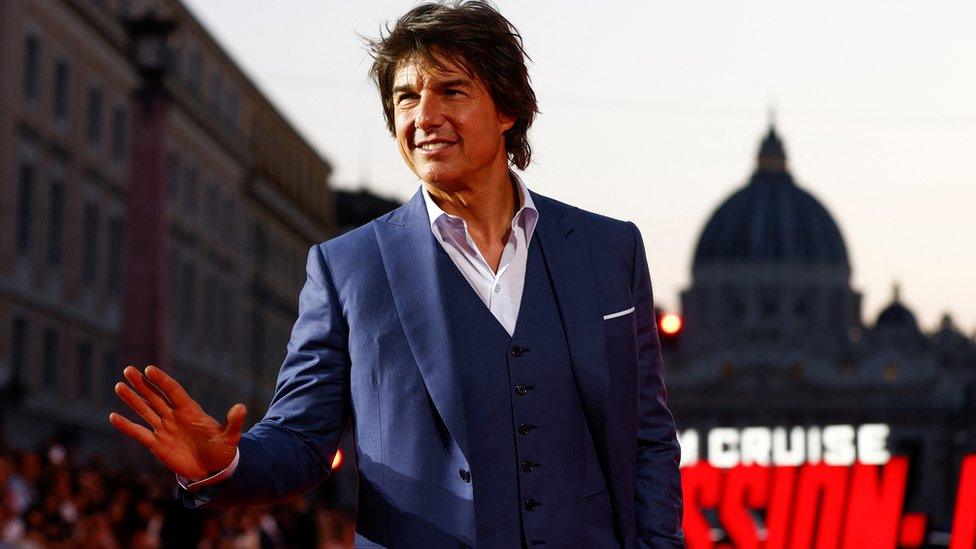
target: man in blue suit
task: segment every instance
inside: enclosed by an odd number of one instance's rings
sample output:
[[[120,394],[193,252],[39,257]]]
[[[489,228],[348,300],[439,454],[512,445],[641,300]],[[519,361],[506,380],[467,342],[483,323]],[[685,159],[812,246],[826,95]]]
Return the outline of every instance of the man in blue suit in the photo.
[[[403,158],[423,183],[406,205],[356,230],[311,248],[299,309],[273,400],[265,417],[242,436],[245,406],[235,404],[223,425],[202,411],[177,382],[156,367],[126,369],[116,393],[149,424],[149,429],[112,413],[112,425],[145,445],[179,476],[186,505],[231,506],[281,501],[307,491],[326,477],[346,425],[354,427],[360,491],[356,546],[427,547],[682,547],[678,448],[673,420],[668,408],[648,270],[640,234],[635,225],[590,213],[529,191],[510,167],[525,169],[531,156],[526,133],[538,109],[527,75],[521,39],[514,27],[487,3],[422,4],[404,15],[386,36],[373,43],[373,75],[380,90],[387,122]]]

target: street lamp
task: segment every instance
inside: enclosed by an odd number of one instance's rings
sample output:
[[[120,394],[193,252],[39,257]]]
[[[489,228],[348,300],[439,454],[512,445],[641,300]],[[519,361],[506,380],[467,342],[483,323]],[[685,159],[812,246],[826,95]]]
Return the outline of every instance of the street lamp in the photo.
[[[165,161],[168,123],[172,102],[164,83],[170,64],[169,37],[177,27],[175,20],[162,18],[154,10],[124,22],[129,38],[129,60],[141,82],[135,93],[132,119],[131,162],[125,219],[123,254],[124,258],[122,302],[124,320],[120,337],[120,354],[123,364],[167,364],[166,332],[168,313],[166,246],[168,226],[166,213],[162,206],[166,203]]]
[[[158,89],[169,65],[169,50],[167,45],[168,35],[177,27],[173,21],[160,18],[153,10],[140,17],[127,20],[125,25],[130,38],[130,58],[139,73],[143,78],[146,88],[154,88]]]

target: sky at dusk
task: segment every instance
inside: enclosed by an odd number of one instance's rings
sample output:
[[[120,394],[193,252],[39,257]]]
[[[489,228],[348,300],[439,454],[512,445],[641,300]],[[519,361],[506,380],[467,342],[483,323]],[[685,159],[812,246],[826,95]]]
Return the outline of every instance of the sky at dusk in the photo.
[[[932,330],[947,310],[966,334],[976,331],[976,76],[976,56],[976,3],[969,1],[918,2],[884,1],[792,3],[748,0],[732,2],[663,2],[497,1],[496,5],[519,28],[532,61],[529,68],[542,113],[532,128],[533,162],[522,177],[530,189],[580,207],[636,223],[644,234],[658,304],[667,311],[679,308],[679,292],[689,285],[691,261],[700,232],[716,206],[748,179],[772,109],[795,179],[831,211],[844,235],[853,268],[852,286],[863,294],[862,318],[870,325],[891,298],[893,282],[900,282],[902,300],[915,312],[923,329]],[[367,77],[370,60],[357,34],[376,36],[381,25],[401,15],[415,4],[382,0],[365,3],[329,1],[184,0],[244,70],[335,169],[333,183],[336,188],[366,188],[405,201],[420,184],[402,162],[383,122],[378,96]]]

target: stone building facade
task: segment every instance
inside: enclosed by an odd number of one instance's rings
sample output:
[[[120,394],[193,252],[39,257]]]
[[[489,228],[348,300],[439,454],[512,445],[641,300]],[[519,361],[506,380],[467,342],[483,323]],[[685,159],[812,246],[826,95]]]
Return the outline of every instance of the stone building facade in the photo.
[[[0,310],[0,386],[5,394],[0,409],[10,440],[28,443],[67,427],[93,447],[114,443],[106,413],[119,407],[112,389],[124,365],[155,363],[171,371],[218,418],[237,400],[258,411],[267,406],[295,316],[309,246],[337,233],[330,185],[331,164],[317,153],[186,8],[176,0],[10,0],[0,4],[0,168]]]

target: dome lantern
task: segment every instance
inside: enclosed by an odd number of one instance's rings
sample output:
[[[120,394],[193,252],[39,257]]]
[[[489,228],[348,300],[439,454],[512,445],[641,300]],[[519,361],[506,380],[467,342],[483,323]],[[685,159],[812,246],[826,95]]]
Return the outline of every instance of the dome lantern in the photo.
[[[786,155],[784,146],[776,131],[775,126],[771,123],[766,134],[761,143],[757,157],[757,171],[769,173],[788,173]]]

